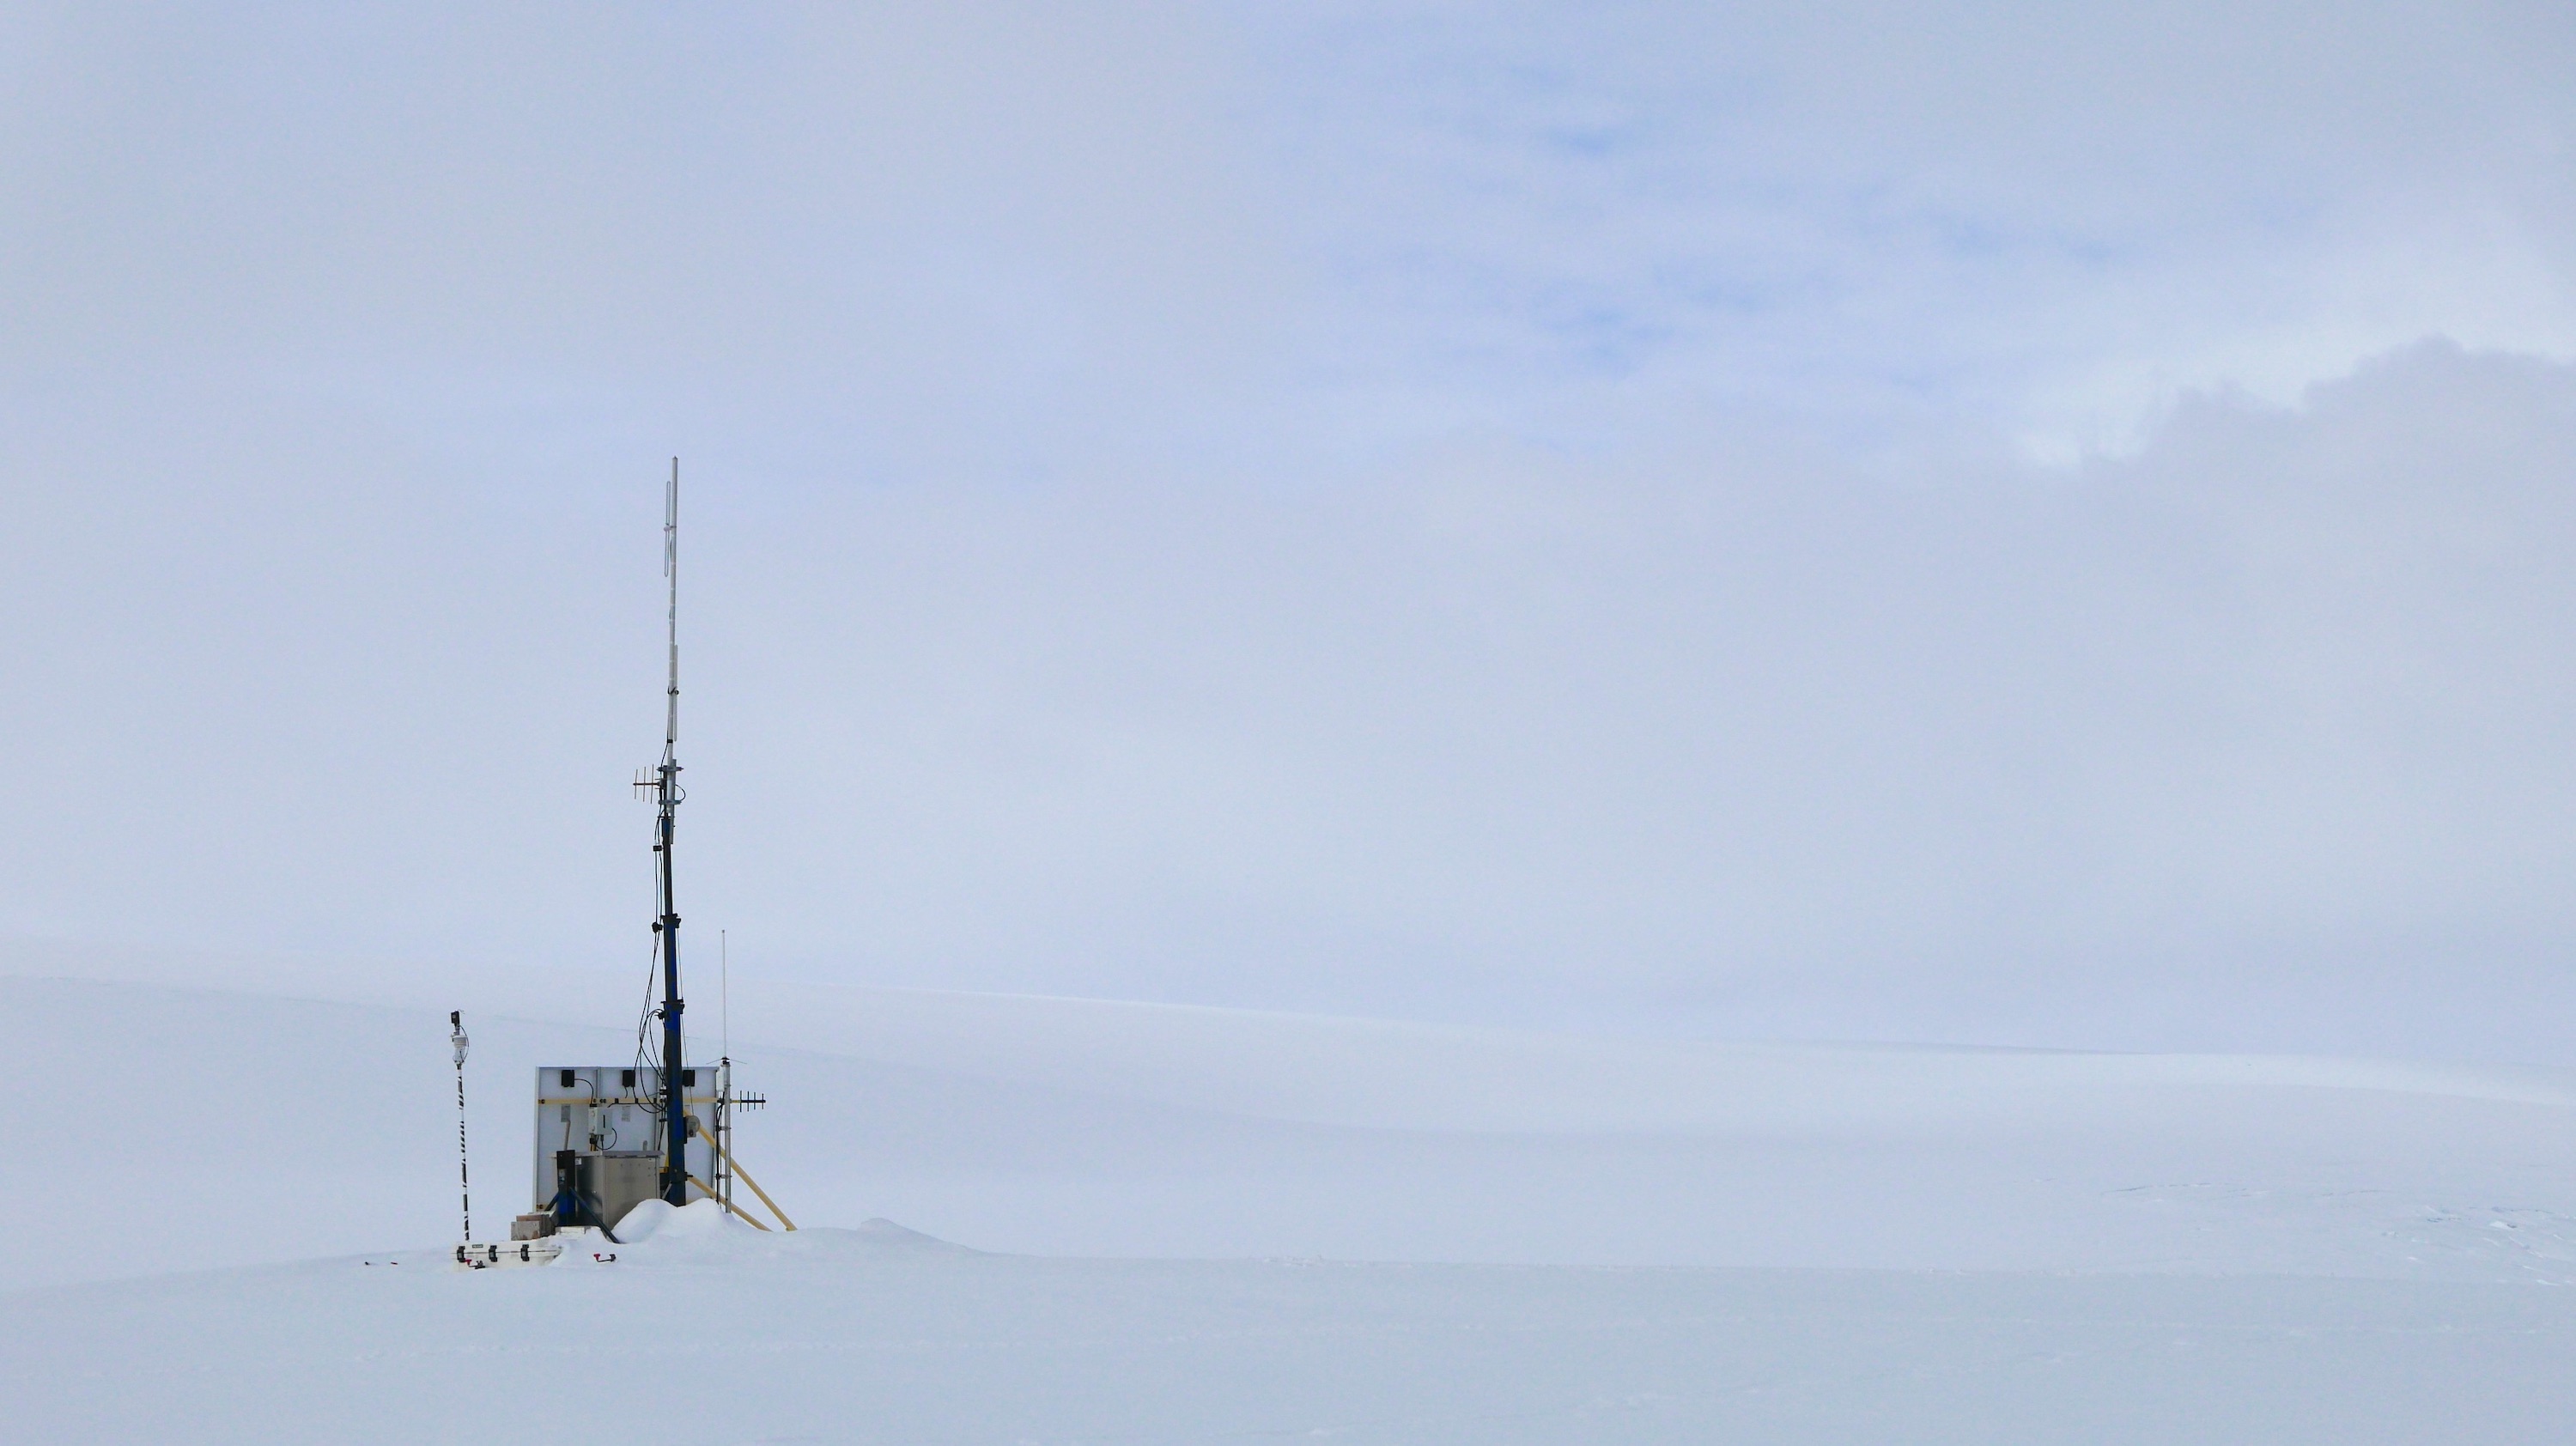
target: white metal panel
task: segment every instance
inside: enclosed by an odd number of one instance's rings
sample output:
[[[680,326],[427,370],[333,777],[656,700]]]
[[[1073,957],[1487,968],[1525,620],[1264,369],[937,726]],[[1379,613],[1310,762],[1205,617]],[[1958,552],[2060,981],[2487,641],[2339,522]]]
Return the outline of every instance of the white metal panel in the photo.
[[[552,1204],[555,1185],[555,1152],[568,1148],[582,1154],[663,1154],[661,1071],[630,1066],[548,1066],[536,1071],[532,1167],[532,1204],[540,1210]],[[683,1070],[682,1094],[686,1108],[702,1125],[713,1126],[718,1070],[708,1065]],[[703,1182],[716,1180],[714,1153],[704,1136],[692,1135],[685,1154],[689,1172]]]

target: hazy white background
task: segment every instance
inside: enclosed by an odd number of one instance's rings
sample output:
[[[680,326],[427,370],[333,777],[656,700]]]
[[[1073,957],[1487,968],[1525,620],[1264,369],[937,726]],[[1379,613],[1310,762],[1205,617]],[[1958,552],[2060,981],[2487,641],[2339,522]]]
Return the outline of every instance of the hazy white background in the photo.
[[[683,905],[698,960],[727,928],[741,969],[827,981],[1064,993],[1501,1023],[2131,1048],[2281,1049],[2568,1060],[2576,861],[2576,12],[2559,5],[1653,6],[10,7],[0,21],[0,733],[7,741],[0,931],[101,944],[360,959],[645,966],[648,819],[624,783],[659,747],[659,474],[685,458]]]

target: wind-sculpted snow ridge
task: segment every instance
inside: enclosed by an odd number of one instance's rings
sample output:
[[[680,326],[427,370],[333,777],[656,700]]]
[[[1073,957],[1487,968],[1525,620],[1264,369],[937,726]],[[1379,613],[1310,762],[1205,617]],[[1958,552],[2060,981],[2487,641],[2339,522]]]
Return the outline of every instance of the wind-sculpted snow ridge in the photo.
[[[617,1223],[615,1242],[585,1235],[583,1249],[567,1252],[559,1266],[591,1268],[606,1264],[599,1256],[612,1253],[625,1266],[756,1264],[775,1261],[800,1262],[851,1255],[870,1260],[972,1255],[983,1253],[877,1217],[852,1228],[814,1227],[793,1232],[763,1231],[728,1213],[716,1202],[702,1199],[680,1208],[657,1200],[642,1203]],[[389,1264],[439,1263],[442,1251],[388,1253],[373,1257]]]
[[[1571,1133],[1802,1129],[1845,1123],[1973,1121],[2003,1111],[2023,1120],[2087,1116],[2103,1091],[2234,1087],[2359,1091],[2576,1108],[2576,1071],[2535,1067],[2279,1056],[2094,1053],[2050,1050],[1832,1043],[1717,1043],[1597,1037],[1125,1001],[859,987],[753,978],[731,984],[732,1035],[738,1050],[793,1050],[1299,1123],[1388,1129]],[[566,1009],[574,1001],[625,1000],[631,978],[566,970],[458,968],[354,973],[317,960],[197,960],[0,941],[0,975],[203,988],[214,977],[254,995],[441,1010],[462,1004],[524,1020],[625,1027],[610,1009]]]

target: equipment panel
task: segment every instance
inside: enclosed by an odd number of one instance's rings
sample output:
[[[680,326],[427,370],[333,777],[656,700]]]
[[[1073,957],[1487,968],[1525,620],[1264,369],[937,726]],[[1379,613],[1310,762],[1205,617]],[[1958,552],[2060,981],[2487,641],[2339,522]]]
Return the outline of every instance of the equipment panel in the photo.
[[[582,1189],[594,1195],[593,1205],[611,1227],[637,1200],[656,1196],[660,1161],[664,1152],[662,1071],[649,1066],[549,1066],[536,1073],[532,1204],[539,1211],[554,1205],[562,1176],[558,1155],[567,1151],[575,1157]],[[703,1131],[718,1126],[719,1071],[712,1067],[683,1068],[681,1086],[685,1110],[702,1128],[691,1133],[685,1155],[688,1171],[700,1184],[689,1196],[699,1199],[720,1177],[717,1157]]]

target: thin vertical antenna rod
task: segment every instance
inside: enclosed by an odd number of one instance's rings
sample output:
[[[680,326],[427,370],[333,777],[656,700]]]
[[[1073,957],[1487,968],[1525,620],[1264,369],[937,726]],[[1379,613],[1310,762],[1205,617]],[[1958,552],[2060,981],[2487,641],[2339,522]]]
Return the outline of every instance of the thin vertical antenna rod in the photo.
[[[730,1109],[729,986],[729,931],[720,928],[720,1055],[717,1097],[712,1113],[716,1122],[714,1143],[721,1158],[711,1166],[720,1188],[720,1198],[726,1210],[731,1213],[731,1171],[724,1158],[729,1156]]]
[[[660,935],[664,967],[663,1027],[663,1127],[666,1149],[661,1179],[661,1198],[675,1206],[685,1205],[688,1185],[686,1146],[689,1135],[683,1090],[684,1062],[678,929],[681,921],[676,910],[672,875],[675,811],[683,796],[678,783],[681,767],[675,759],[679,697],[679,654],[676,634],[678,553],[679,466],[675,456],[666,494],[665,570],[669,583],[668,628],[668,679],[665,750],[657,771],[657,854],[662,913],[655,926]]]
[[[679,691],[679,655],[676,633],[678,551],[677,546],[678,509],[678,459],[674,457],[666,497],[665,548],[665,569],[668,586],[667,634],[668,642],[668,673],[665,764],[673,763],[676,743]]]
[[[466,1110],[463,1068],[468,1052],[469,1039],[461,1024],[461,1011],[451,1011],[451,1040],[456,1078],[456,1091],[459,1116],[460,1176],[460,1194],[464,1242],[471,1244],[470,1180],[467,1161]]]

